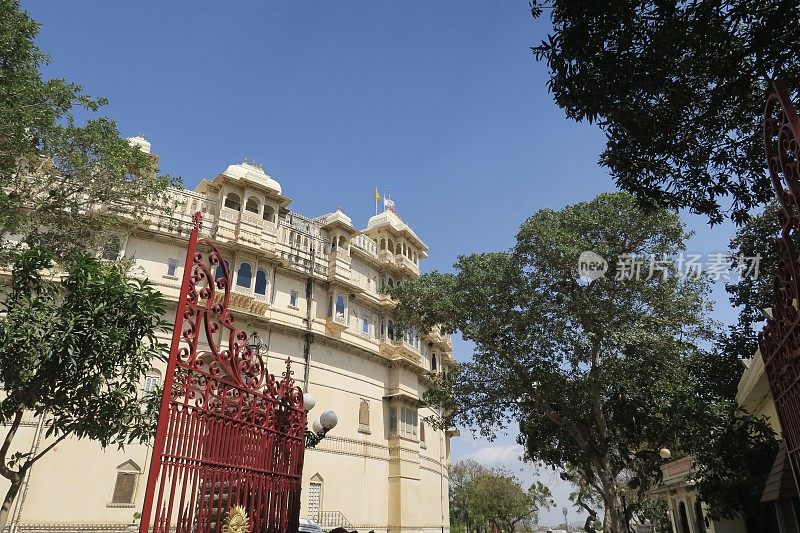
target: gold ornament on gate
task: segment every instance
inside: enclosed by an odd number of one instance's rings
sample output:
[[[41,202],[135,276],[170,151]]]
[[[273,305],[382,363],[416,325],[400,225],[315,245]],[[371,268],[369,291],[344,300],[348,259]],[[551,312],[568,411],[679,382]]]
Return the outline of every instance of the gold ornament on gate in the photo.
[[[240,505],[235,505],[229,509],[223,525],[222,533],[249,533],[249,519],[245,508]]]

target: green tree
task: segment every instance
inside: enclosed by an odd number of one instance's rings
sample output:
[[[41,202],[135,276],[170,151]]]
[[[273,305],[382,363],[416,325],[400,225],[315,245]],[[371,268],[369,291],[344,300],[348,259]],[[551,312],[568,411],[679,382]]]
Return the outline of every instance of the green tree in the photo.
[[[462,424],[490,437],[511,421],[519,421],[519,438],[530,460],[561,468],[569,467],[601,495],[613,531],[625,531],[621,499],[623,482],[639,491],[660,474],[658,448],[684,449],[676,428],[692,427],[694,388],[689,370],[694,360],[703,357],[699,347],[711,339],[705,279],[672,275],[626,276],[623,263],[612,263],[606,276],[588,284],[578,279],[578,262],[582,252],[591,250],[608,260],[631,254],[658,258],[683,251],[686,233],[677,215],[663,210],[645,213],[630,194],[602,194],[592,201],[568,206],[559,211],[541,210],[522,225],[513,250],[462,256],[455,265],[456,274],[431,273],[392,290],[400,302],[397,311],[404,322],[426,327],[439,323],[476,344],[472,360],[464,364],[427,397],[451,414],[442,424]]]
[[[9,511],[26,473],[34,463],[67,437],[88,438],[98,441],[101,446],[148,441],[154,432],[157,395],[151,395],[141,402],[141,380],[155,358],[166,359],[167,347],[156,334],[169,328],[162,320],[165,304],[159,292],[146,281],[127,279],[122,265],[108,264],[87,256],[76,257],[64,274],[53,279],[54,265],[48,252],[37,248],[22,253],[14,265],[10,285],[0,308],[0,372],[5,394],[0,403],[0,423],[8,428],[0,448],[0,474],[11,482],[0,511],[0,528],[5,526]],[[34,456],[19,452],[10,455],[16,433],[26,411],[47,416],[46,435],[52,441]]]
[[[548,488],[539,482],[534,483],[527,491],[522,487],[518,479],[503,469],[496,469],[478,474],[466,484],[467,502],[471,515],[479,518],[483,521],[502,531],[511,532],[532,527],[538,519],[538,508],[543,507],[548,508],[553,505],[552,496]]]
[[[488,469],[472,459],[465,459],[452,464],[449,469],[449,504],[451,523],[461,525],[468,532],[480,523],[481,517],[473,516],[470,511],[469,500],[469,486],[476,477],[489,473]]]
[[[107,101],[85,95],[80,86],[62,79],[42,79],[41,66],[50,60],[34,43],[39,26],[20,6],[18,0],[0,0],[0,266],[12,275],[0,298],[0,373],[6,395],[0,402],[0,423],[9,429],[0,447],[0,474],[12,483],[0,509],[0,529],[6,524],[9,509],[25,474],[38,459],[67,436],[97,440],[101,446],[147,440],[154,426],[151,411],[140,400],[139,383],[155,358],[165,353],[155,334],[166,327],[161,320],[165,306],[159,294],[146,282],[127,280],[123,266],[101,263],[91,257],[117,225],[136,222],[148,211],[162,207],[171,178],[157,175],[156,158],[144,153],[121,138],[114,120],[96,114]],[[54,440],[35,456],[12,452],[15,435],[26,409],[48,418],[47,434]]]
[[[553,33],[532,49],[537,58],[546,62],[549,72],[548,87],[556,102],[572,120],[596,123],[606,135],[606,146],[599,163],[609,169],[619,187],[652,204],[676,208],[685,207],[718,223],[728,214],[737,224],[744,221],[751,210],[774,197],[764,166],[762,115],[770,79],[781,78],[794,90],[800,89],[800,66],[796,60],[800,44],[800,28],[793,22],[800,18],[800,3],[777,0],[666,1],[628,0],[613,2],[588,2],[580,0],[531,0],[533,16],[549,15]]]
[[[171,179],[156,175],[156,159],[121,139],[115,121],[93,115],[107,100],[86,96],[79,85],[60,79],[43,79],[39,68],[49,60],[33,42],[40,26],[20,8],[18,0],[0,0],[0,156],[0,251],[13,251],[12,244],[21,241],[30,245],[46,245],[57,260],[95,247],[105,238],[109,227],[120,223],[119,217],[112,215],[123,209],[130,218],[139,218],[146,209],[159,204]],[[76,113],[91,117],[82,124],[76,120]],[[6,255],[3,263],[13,262],[13,256]]]

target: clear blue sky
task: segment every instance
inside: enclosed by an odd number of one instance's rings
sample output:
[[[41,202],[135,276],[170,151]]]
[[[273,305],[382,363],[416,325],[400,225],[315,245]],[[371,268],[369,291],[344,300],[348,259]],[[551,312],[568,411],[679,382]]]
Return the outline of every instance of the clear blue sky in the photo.
[[[529,47],[545,37],[549,22],[530,18],[527,0],[487,1],[415,1],[253,2],[23,2],[24,6],[43,26],[37,42],[54,59],[45,74],[82,83],[88,93],[111,99],[105,113],[116,119],[124,136],[144,133],[160,156],[162,172],[182,177],[188,188],[245,158],[258,162],[281,183],[296,211],[313,216],[341,207],[361,227],[374,212],[373,189],[391,190],[398,212],[430,246],[430,257],[423,269],[448,269],[459,254],[511,247],[519,223],[541,207],[558,208],[615,188],[606,171],[595,165],[605,139],[597,128],[568,121],[546,91],[546,69],[534,60]],[[526,470],[520,476],[529,481],[533,467],[519,465],[512,436],[502,437],[493,447],[465,436],[453,443],[454,459],[469,455]],[[700,217],[685,218],[698,234],[689,247],[698,254],[725,251],[731,228],[708,228]],[[543,516],[543,522],[559,523],[566,487],[557,487],[557,508]],[[717,317],[729,321],[732,315],[723,296]],[[469,358],[469,346],[457,343],[456,358]]]

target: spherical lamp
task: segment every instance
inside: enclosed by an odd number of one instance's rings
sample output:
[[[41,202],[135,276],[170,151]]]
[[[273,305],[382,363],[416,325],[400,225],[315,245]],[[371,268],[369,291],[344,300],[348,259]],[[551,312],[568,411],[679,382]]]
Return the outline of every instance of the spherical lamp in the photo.
[[[319,420],[315,420],[312,425],[312,431],[317,434],[321,433],[323,430],[323,428]]]
[[[310,411],[315,405],[316,401],[314,396],[310,393],[303,393],[303,409],[306,411]]]
[[[671,453],[669,449],[665,448],[661,448],[659,451],[659,455],[662,459],[666,460],[671,458]]]
[[[331,411],[325,411],[320,417],[320,422],[322,426],[325,430],[330,430],[336,426],[338,422],[338,417],[335,412]]]

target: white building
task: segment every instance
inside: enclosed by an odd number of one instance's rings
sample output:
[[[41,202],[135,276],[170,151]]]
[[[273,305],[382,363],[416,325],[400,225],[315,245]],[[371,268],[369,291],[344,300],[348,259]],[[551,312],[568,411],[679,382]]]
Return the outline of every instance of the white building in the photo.
[[[314,449],[306,452],[301,516],[320,521],[326,529],[341,525],[350,530],[438,532],[449,531],[448,489],[449,433],[435,430],[422,420],[434,412],[416,403],[438,374],[453,365],[450,337],[438,331],[397,333],[392,314],[395,303],[380,290],[419,275],[419,262],[427,257],[427,246],[399,216],[387,211],[369,219],[365,229],[357,230],[349,217],[339,210],[313,219],[291,211],[280,184],[256,165],[244,163],[229,166],[213,180],[203,180],[195,190],[172,191],[170,214],[155,214],[144,223],[129,225],[109,242],[102,253],[107,259],[131,258],[136,275],[150,278],[170,301],[170,321],[174,320],[174,305],[179,293],[192,214],[200,210],[204,217],[201,236],[215,240],[229,261],[232,277],[232,301],[238,328],[257,333],[263,341],[269,370],[278,375],[287,356],[292,359],[296,382],[318,399],[310,418],[329,408],[339,414],[339,425]],[[64,440],[33,467],[31,476],[12,513],[12,526],[28,531],[118,531],[124,529],[142,507],[150,449],[142,445],[104,451],[91,441]],[[37,432],[37,419],[28,419],[15,441],[21,451],[47,446],[47,439]],[[163,368],[154,368],[142,383],[143,389],[159,383]],[[149,142],[134,139],[144,151],[149,151]]]

